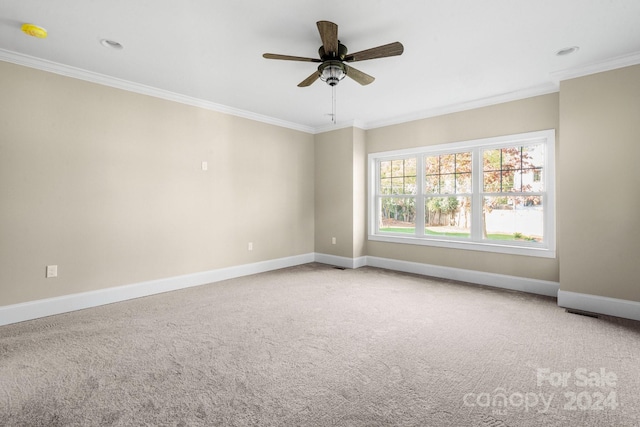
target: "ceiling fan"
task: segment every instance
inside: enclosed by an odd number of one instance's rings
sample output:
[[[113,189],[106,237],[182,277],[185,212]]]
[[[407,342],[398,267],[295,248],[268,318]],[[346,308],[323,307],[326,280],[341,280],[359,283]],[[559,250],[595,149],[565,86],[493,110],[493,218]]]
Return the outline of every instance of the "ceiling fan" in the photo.
[[[298,87],[308,87],[319,78],[331,86],[336,86],[346,75],[362,85],[367,85],[375,81],[374,77],[352,67],[346,63],[402,55],[404,48],[400,42],[395,42],[361,51],[353,54],[348,54],[347,47],[338,40],[338,25],[328,21],[318,21],[317,25],[322,43],[318,51],[320,59],[267,53],[263,54],[263,58],[273,59],[320,63],[317,70],[303,81],[299,83]]]

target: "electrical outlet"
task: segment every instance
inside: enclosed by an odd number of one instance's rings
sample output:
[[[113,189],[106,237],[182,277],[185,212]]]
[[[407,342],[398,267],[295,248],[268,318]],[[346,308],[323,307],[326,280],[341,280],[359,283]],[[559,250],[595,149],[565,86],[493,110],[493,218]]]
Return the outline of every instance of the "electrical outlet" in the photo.
[[[56,265],[47,265],[46,268],[46,278],[53,278],[57,277],[58,274],[57,269],[58,266]]]
[[[336,237],[332,237],[332,243],[334,246],[337,242]]]
[[[253,249],[253,244],[254,243],[250,242],[248,244],[248,251],[252,251]]]
[[[202,171],[207,171],[208,169],[208,162],[204,161],[201,164]]]

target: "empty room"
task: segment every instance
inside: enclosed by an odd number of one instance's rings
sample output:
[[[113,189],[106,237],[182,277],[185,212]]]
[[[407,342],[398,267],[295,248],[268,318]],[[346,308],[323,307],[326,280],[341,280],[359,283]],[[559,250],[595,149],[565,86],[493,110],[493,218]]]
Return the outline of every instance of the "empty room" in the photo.
[[[201,0],[79,1],[6,0],[0,3],[0,424],[10,426],[639,426],[640,414],[640,3],[636,0],[467,0],[304,2],[290,0],[215,2]]]

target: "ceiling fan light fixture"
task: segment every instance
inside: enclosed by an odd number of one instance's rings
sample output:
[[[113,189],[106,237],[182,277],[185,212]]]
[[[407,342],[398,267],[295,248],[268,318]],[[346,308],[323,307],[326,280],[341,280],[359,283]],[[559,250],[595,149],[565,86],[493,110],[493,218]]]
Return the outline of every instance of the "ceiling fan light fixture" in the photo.
[[[346,69],[344,65],[341,61],[326,61],[319,66],[320,79],[326,83],[331,86],[336,86],[346,75]]]

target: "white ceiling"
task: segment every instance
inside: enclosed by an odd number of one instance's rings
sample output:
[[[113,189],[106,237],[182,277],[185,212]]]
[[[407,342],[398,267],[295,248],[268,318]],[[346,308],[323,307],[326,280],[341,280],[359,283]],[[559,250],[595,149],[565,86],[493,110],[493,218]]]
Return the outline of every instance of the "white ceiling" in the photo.
[[[328,0],[311,2],[296,0],[135,0],[1,0],[0,5],[0,59],[32,66],[148,93],[158,92],[168,97],[312,132],[331,129],[331,88],[319,80],[307,89],[296,85],[313,72],[317,64],[263,59],[264,52],[316,58],[320,40],[315,21],[328,20],[339,25],[339,37],[352,53],[398,40],[406,48],[402,56],[352,63],[357,68],[377,78],[373,84],[364,87],[347,78],[337,86],[337,126],[353,124],[368,128],[471,107],[557,91],[559,78],[640,62],[640,0]],[[21,23],[34,23],[49,30],[47,39],[30,38],[20,31]],[[104,37],[123,44],[123,50],[106,49],[99,43]],[[557,50],[577,44],[581,50],[569,56],[556,56]]]

